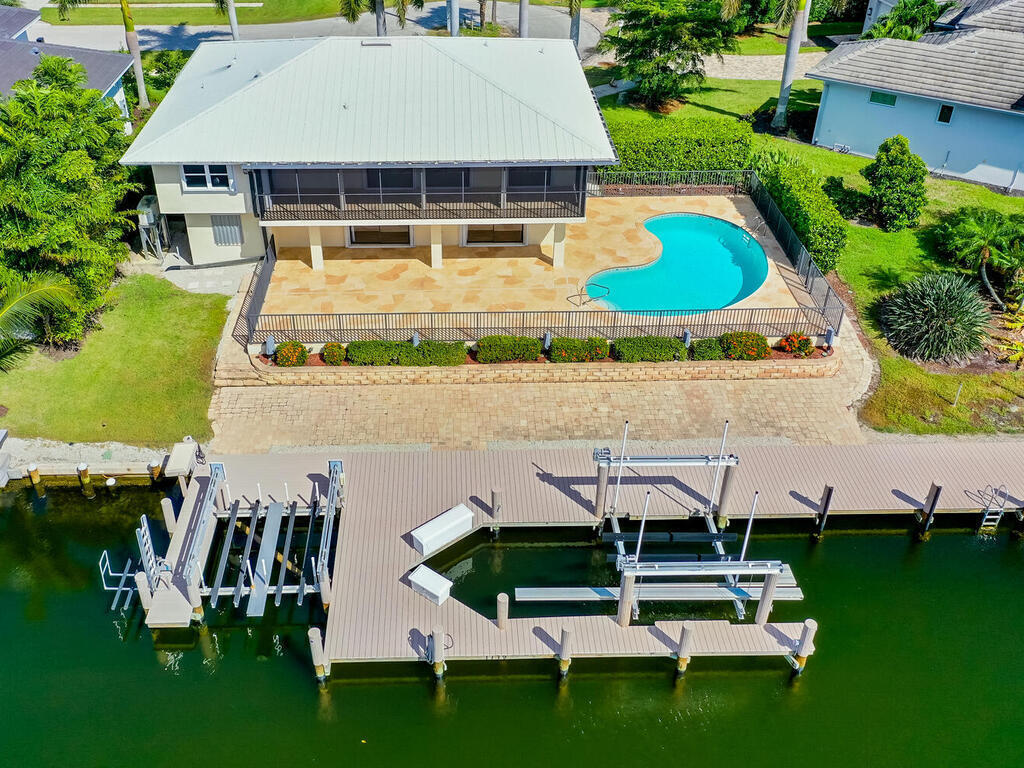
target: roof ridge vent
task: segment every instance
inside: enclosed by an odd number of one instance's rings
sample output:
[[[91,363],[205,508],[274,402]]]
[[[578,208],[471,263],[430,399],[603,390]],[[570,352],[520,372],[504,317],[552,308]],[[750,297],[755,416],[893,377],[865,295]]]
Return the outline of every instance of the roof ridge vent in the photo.
[[[391,41],[387,39],[363,39],[361,42],[361,46],[366,47],[391,47]]]

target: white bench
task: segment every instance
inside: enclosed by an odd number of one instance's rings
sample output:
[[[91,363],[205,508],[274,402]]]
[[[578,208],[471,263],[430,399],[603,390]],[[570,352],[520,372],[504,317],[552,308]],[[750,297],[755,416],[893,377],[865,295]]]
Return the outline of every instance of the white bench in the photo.
[[[430,600],[437,605],[441,605],[448,599],[453,582],[424,565],[420,565],[408,576],[414,591]]]
[[[424,557],[438,551],[451,542],[472,531],[474,522],[474,512],[463,504],[459,504],[411,531],[412,540],[416,551]]]

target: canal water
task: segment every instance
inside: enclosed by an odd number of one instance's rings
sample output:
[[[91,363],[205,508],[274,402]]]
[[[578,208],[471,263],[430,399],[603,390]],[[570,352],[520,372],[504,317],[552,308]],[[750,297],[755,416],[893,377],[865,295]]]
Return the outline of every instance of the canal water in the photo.
[[[312,681],[305,636],[309,607],[258,624],[228,626],[217,616],[207,636],[163,639],[158,650],[136,614],[128,618],[108,612],[110,596],[100,590],[96,561],[106,547],[117,565],[134,552],[133,531],[142,512],[159,521],[159,494],[123,488],[119,497],[86,502],[76,491],[50,491],[46,503],[34,502],[31,490],[0,494],[0,698],[0,759],[4,765],[47,766],[193,765],[520,766],[690,763],[719,766],[1012,765],[1024,756],[1024,600],[1024,553],[1018,541],[939,531],[923,546],[903,535],[835,534],[813,547],[804,535],[770,535],[753,540],[750,555],[777,557],[791,563],[807,597],[802,603],[779,604],[776,619],[818,618],[821,629],[805,675],[794,683],[783,660],[695,661],[682,684],[673,684],[670,660],[639,664],[574,662],[567,686],[553,680],[554,662],[538,666],[453,666],[444,690],[438,691],[424,668],[363,669],[359,678],[333,682],[323,695]],[[497,584],[506,588],[550,562],[574,562],[596,575],[605,567],[592,553],[551,548],[542,560],[536,548],[509,545],[467,553],[470,569],[484,580],[468,589],[483,594]]]

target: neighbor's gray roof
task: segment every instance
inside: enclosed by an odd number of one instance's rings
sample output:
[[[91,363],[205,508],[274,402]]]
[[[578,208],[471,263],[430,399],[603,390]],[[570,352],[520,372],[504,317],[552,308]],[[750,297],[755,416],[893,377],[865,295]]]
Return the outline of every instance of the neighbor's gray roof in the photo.
[[[10,39],[17,35],[40,17],[40,12],[36,10],[18,7],[0,6],[0,39]]]
[[[7,94],[15,82],[30,78],[42,55],[57,56],[71,58],[84,66],[87,74],[86,87],[106,92],[125,72],[131,65],[131,55],[59,45],[10,40],[0,40],[0,93]]]
[[[960,28],[985,28],[1024,33],[1024,0],[969,0],[957,4],[942,14],[936,22],[936,26]]]
[[[572,43],[566,40],[413,37],[335,38],[209,42],[199,46],[156,111],[121,161],[126,164],[175,164],[185,162],[307,164],[450,164],[539,162],[608,163],[617,159]]]
[[[1024,111],[1024,35],[994,30],[977,29],[957,32],[928,34],[917,41],[882,39],[842,43],[807,74],[810,78],[848,83],[953,102],[1002,110]]]

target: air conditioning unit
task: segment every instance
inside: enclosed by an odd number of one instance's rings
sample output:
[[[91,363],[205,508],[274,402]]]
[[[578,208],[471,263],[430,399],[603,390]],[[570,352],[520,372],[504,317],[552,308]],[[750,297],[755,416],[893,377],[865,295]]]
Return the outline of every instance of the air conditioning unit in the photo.
[[[158,201],[156,195],[148,195],[142,197],[138,205],[139,213],[139,223],[140,227],[150,227],[156,225],[160,218],[160,213]]]

